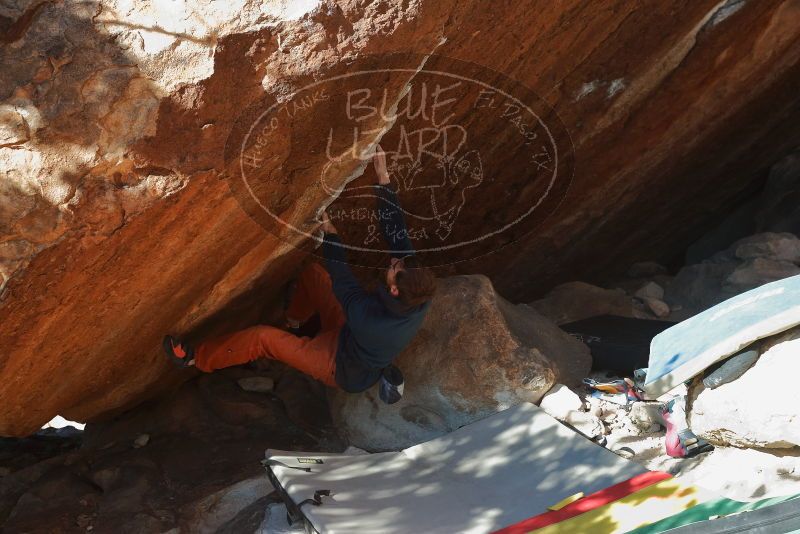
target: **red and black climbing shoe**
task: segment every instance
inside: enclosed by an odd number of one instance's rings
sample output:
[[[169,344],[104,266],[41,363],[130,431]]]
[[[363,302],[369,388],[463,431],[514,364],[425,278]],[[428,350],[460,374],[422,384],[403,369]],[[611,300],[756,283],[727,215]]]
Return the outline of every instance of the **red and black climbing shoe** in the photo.
[[[166,335],[163,339],[162,346],[167,356],[174,365],[181,368],[189,367],[195,365],[195,358],[194,349],[186,343],[170,335]]]

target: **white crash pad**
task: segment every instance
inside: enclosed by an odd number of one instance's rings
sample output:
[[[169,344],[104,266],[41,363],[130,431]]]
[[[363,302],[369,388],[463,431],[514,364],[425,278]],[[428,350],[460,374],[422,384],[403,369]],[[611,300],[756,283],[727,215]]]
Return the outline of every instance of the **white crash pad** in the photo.
[[[490,532],[547,511],[547,507],[579,492],[588,495],[645,472],[643,467],[621,458],[569,429],[532,404],[521,404],[436,439],[401,451],[361,455],[343,455],[267,450],[266,463],[295,505],[312,497],[317,490],[330,490],[332,497],[321,497],[322,505],[303,504],[302,513],[319,533],[468,533]],[[309,468],[309,473],[296,468]]]

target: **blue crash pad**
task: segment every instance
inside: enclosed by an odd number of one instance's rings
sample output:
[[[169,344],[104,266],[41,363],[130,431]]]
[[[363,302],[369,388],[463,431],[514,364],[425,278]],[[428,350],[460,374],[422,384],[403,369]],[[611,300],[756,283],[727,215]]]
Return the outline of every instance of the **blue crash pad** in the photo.
[[[651,341],[648,369],[644,389],[649,398],[656,398],[700,373],[716,362],[739,351],[757,340],[779,333],[800,324],[800,275],[764,285],[729,299],[656,335]]]

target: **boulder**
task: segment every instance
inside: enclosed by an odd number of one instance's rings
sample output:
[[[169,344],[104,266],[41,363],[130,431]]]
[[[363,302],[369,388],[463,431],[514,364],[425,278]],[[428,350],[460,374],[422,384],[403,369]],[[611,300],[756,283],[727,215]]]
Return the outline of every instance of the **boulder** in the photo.
[[[660,318],[664,318],[670,315],[670,307],[663,301],[657,298],[645,297],[647,298],[642,299],[649,309],[656,317]]]
[[[719,386],[737,379],[747,371],[758,359],[760,355],[758,350],[751,349],[735,355],[729,358],[712,372],[706,374],[702,380],[705,387],[709,389],[714,389]]]
[[[767,182],[759,199],[759,209],[756,215],[757,228],[761,231],[782,232],[790,232],[796,235],[800,235],[800,150],[796,150],[782,159],[771,168]]]
[[[665,289],[665,301],[670,307],[681,306],[685,309],[697,312],[707,309],[723,301],[736,295],[732,288],[723,287],[723,282],[736,268],[737,262],[717,262],[707,261],[702,263],[688,266],[681,269]]]
[[[467,143],[481,158],[455,159],[459,171],[484,169],[485,179],[470,192],[454,173],[438,207],[429,197],[418,221],[436,216],[444,226],[426,234],[448,256],[460,255],[459,241],[441,239],[452,229],[475,254],[446,259],[455,271],[489,274],[503,293],[526,302],[564,280],[595,279],[621,271],[638,258],[674,258],[700,228],[760,185],[763,170],[795,148],[799,111],[787,84],[795,75],[800,33],[793,7],[787,2],[738,2],[735,17],[715,2],[654,3],[641,10],[637,2],[542,2],[533,23],[528,2],[497,4],[480,0],[242,2],[31,2],[0,2],[0,244],[0,435],[28,435],[59,413],[74,421],[100,421],[171,388],[192,374],[175,372],[158,351],[164,332],[200,335],[249,326],[305,258],[291,247],[310,248],[306,223],[351,179],[363,177],[363,164],[331,165],[326,149],[329,131],[360,132],[355,150],[372,144],[390,125],[381,118],[338,119],[293,100],[275,143],[252,140],[264,150],[246,161],[264,165],[264,207],[286,219],[251,216],[231,193],[241,167],[225,153],[270,105],[287,102],[305,86],[360,69],[381,68],[387,51],[402,58],[403,73],[368,80],[374,103],[398,101],[399,95],[428,96],[420,121],[435,106],[451,127],[468,129]],[[423,68],[463,74],[439,58],[456,58],[491,69],[483,83],[506,86],[503,74],[517,81],[537,120],[528,120],[516,104],[501,114],[501,100],[484,99],[475,107],[422,87]],[[370,228],[361,220],[341,223],[342,235]],[[537,141],[553,138],[558,146],[541,149]],[[575,146],[580,148],[580,172],[574,172]],[[349,92],[333,90],[316,94],[341,97]],[[400,136],[400,123],[386,135]],[[415,191],[428,195],[428,181]]]
[[[545,394],[539,405],[543,410],[553,417],[562,420],[572,411],[580,411],[584,407],[583,402],[577,394],[562,384],[557,384]]]
[[[771,282],[800,274],[800,267],[791,262],[764,258],[754,258],[747,260],[741,264],[724,280],[723,287],[734,294],[738,294]]]
[[[647,314],[637,309],[632,299],[622,289],[606,289],[582,282],[577,281],[558,285],[543,298],[532,302],[528,305],[555,323],[560,325],[592,317],[604,315],[613,315],[625,317],[631,317],[648,318]]]
[[[728,214],[715,226],[687,248],[685,259],[685,264],[694,264],[704,261],[716,253],[729,247],[737,241],[758,232],[786,232],[800,236],[800,150],[796,150],[772,165],[767,182],[760,194],[750,199]]]
[[[635,427],[640,431],[644,433],[648,433],[658,431],[663,424],[663,420],[661,416],[660,412],[663,407],[663,403],[642,401],[632,404],[627,416]]]
[[[332,429],[332,423],[326,397],[326,387],[320,382],[294,369],[288,369],[276,384],[274,392],[275,397],[281,401],[286,413],[293,423],[303,429],[307,434],[318,438],[334,436]]]
[[[605,427],[601,419],[591,413],[573,410],[568,413],[562,418],[557,418],[563,423],[569,426],[586,437],[592,439],[601,436],[605,433]]]
[[[405,376],[404,397],[398,402],[388,406],[379,399],[377,385],[362,394],[348,394],[338,390],[330,392],[331,411],[336,425],[352,445],[369,451],[398,450],[436,437],[521,402],[538,402],[556,382],[576,386],[590,369],[591,360],[587,347],[562,331],[550,321],[527,306],[511,304],[497,294],[486,276],[454,276],[439,280],[439,288],[423,326],[412,343],[395,361]]]
[[[133,447],[136,448],[140,448],[145,446],[149,443],[150,439],[150,438],[149,434],[142,434],[136,438],[133,442]]]
[[[748,237],[738,241],[733,246],[736,257],[747,260],[748,259],[763,258],[794,263],[800,263],[800,239],[792,233],[777,233],[767,232]]]
[[[664,289],[658,284],[654,282],[648,282],[640,288],[634,293],[634,296],[640,299],[644,300],[649,298],[652,299],[663,299],[664,295]]]
[[[754,365],[737,379],[713,389],[707,389],[701,384],[693,388],[690,421],[691,428],[695,433],[713,443],[741,447],[784,448],[800,446],[800,405],[797,401],[797,380],[800,375],[800,327],[783,334],[770,338],[763,343],[761,355]]]
[[[108,422],[87,424],[84,436],[63,437],[48,431],[25,438],[0,438],[0,526],[1,532],[107,532],[144,533],[213,532],[221,534],[256,532],[269,502],[279,501],[260,464],[266,449],[343,452],[346,445],[335,436],[335,428],[316,426],[317,434],[324,429],[329,436],[319,439],[297,425],[278,397],[243,391],[236,382],[245,377],[261,377],[266,371],[240,367],[200,376],[186,382],[173,393],[137,407]],[[281,364],[272,363],[270,375],[278,386],[293,372]],[[142,435],[151,437],[143,448],[129,445]],[[321,402],[317,409],[328,418],[327,403]],[[307,391],[307,397],[317,398],[315,392]]]
[[[551,416],[574,429],[590,439],[603,435],[605,428],[599,417],[593,413],[584,411],[584,403],[577,394],[562,384],[556,384],[541,400],[540,407]]]
[[[181,508],[180,517],[182,524],[191,525],[192,532],[207,534],[212,534],[231,521],[252,504],[259,502],[262,510],[269,504],[265,498],[275,490],[265,474],[262,474],[236,483]]]
[[[691,265],[703,262],[715,254],[728,248],[739,239],[751,235],[757,231],[756,224],[754,218],[759,205],[759,198],[752,198],[751,200],[741,205],[733,211],[729,212],[701,237],[687,247],[684,259],[685,265]]]
[[[791,234],[762,233],[747,237],[736,242],[727,249],[717,253],[703,262],[682,268],[666,287],[664,300],[670,307],[681,306],[696,313],[709,308],[727,299],[770,282],[800,274],[800,267],[794,263],[800,250],[800,240]]]

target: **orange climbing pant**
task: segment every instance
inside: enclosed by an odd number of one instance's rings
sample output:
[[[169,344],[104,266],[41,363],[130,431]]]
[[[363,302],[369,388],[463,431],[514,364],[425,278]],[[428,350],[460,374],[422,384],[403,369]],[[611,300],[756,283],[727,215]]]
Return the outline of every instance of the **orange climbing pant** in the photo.
[[[260,358],[271,358],[282,362],[330,386],[336,387],[335,375],[338,338],[345,319],[342,309],[332,290],[332,284],[329,274],[320,264],[312,263],[298,277],[297,287],[286,313],[287,317],[304,323],[316,313],[320,314],[321,330],[314,338],[299,337],[275,327],[263,325],[253,327],[204,342],[196,348],[195,366],[202,371],[209,372],[222,368],[242,364]]]

